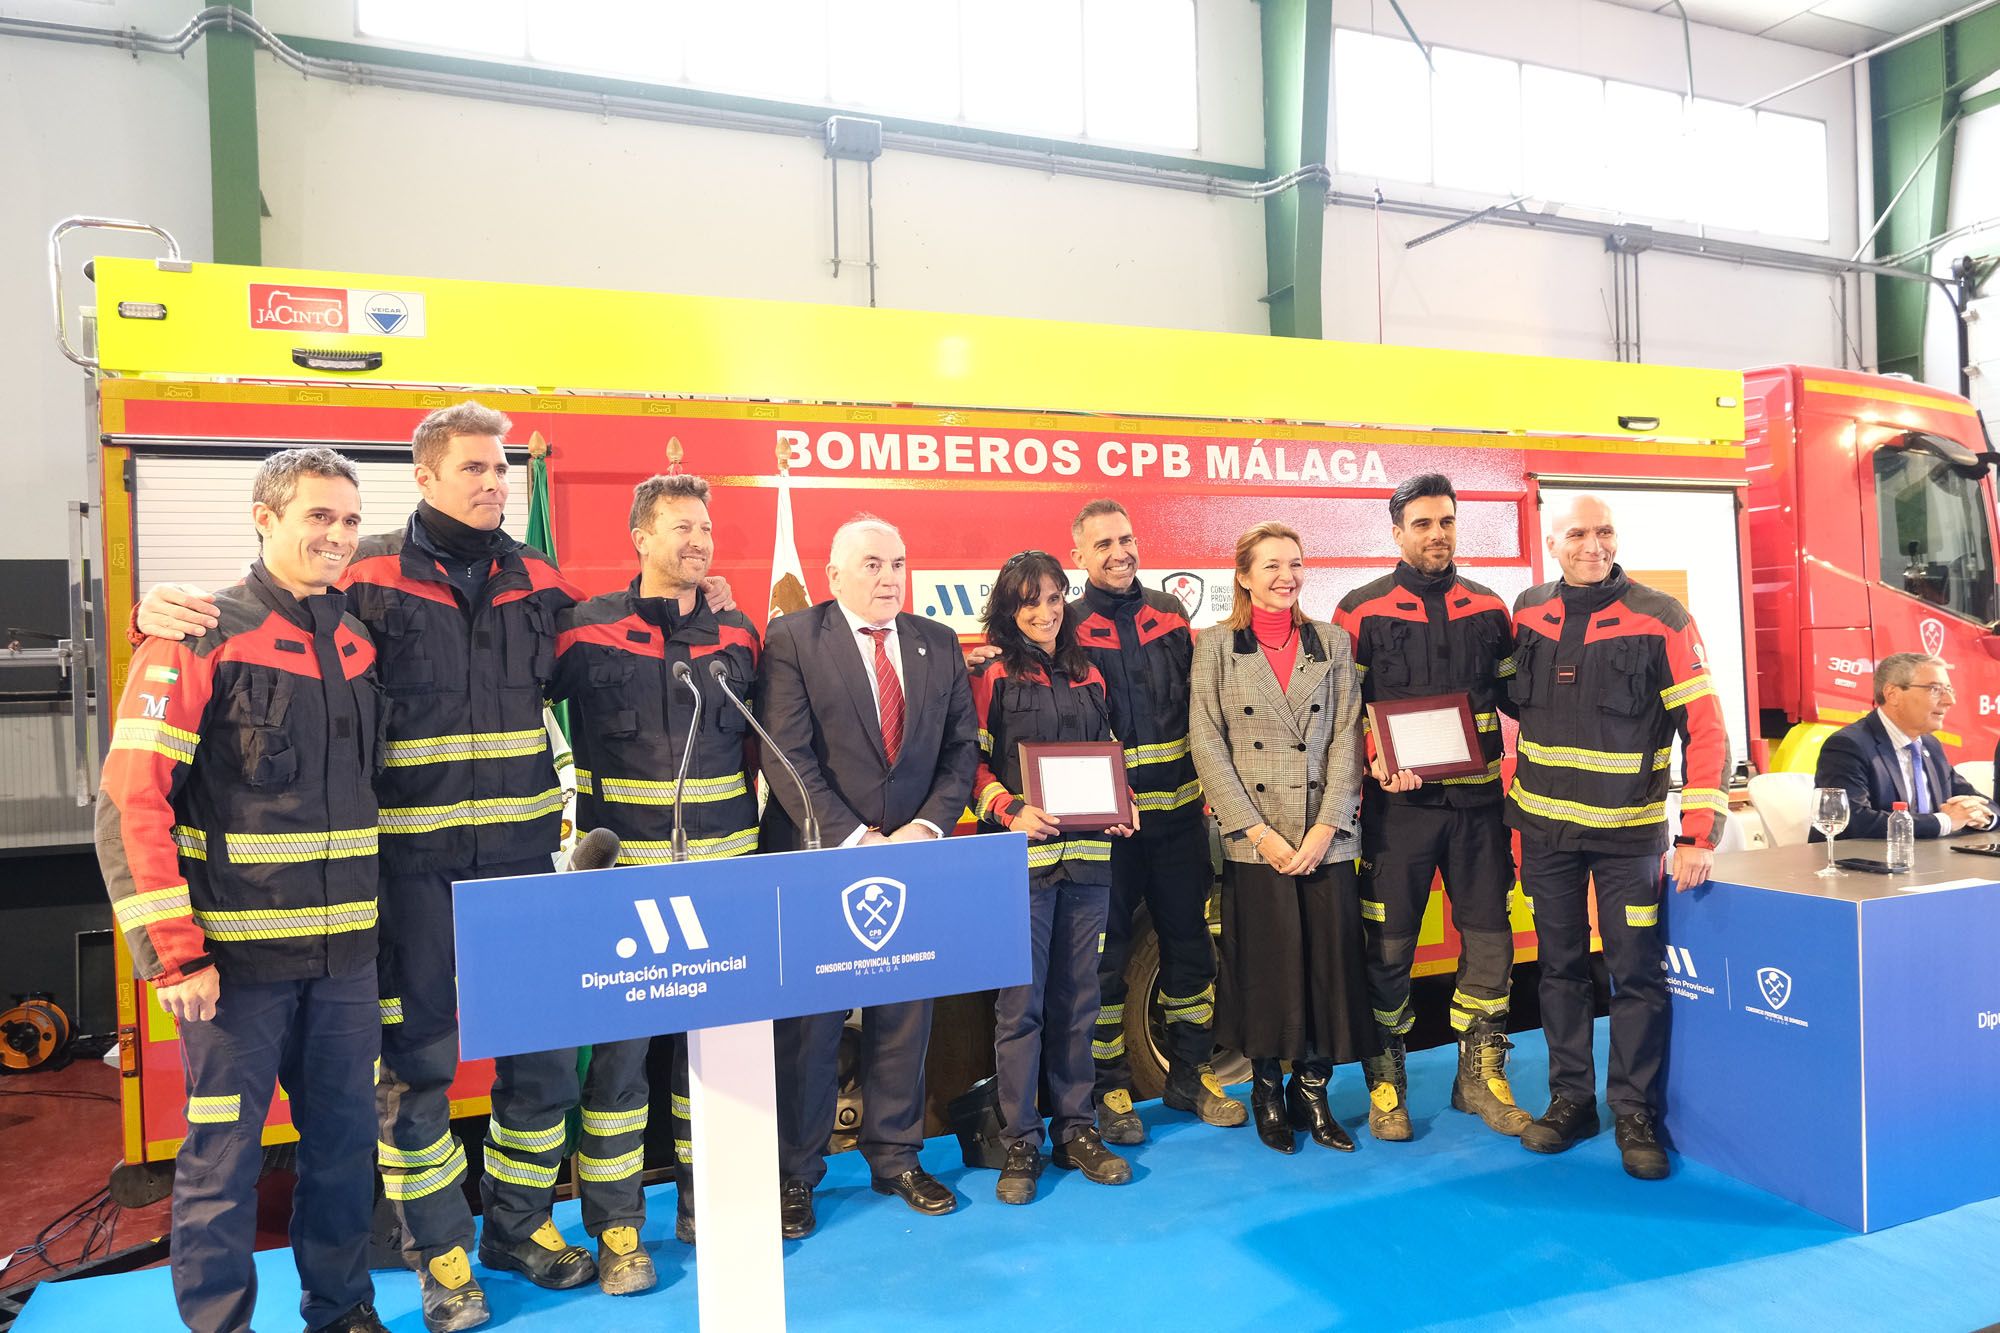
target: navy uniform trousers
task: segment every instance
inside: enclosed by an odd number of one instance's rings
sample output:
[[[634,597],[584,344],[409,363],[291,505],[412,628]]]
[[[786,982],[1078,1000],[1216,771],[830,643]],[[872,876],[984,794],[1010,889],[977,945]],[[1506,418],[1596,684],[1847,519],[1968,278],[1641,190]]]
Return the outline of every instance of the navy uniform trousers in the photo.
[[[1098,960],[1099,1007],[1092,1044],[1097,1094],[1132,1088],[1132,1078],[1125,1042],[1127,991],[1125,972],[1130,960],[1134,915],[1142,902],[1148,910],[1161,952],[1158,985],[1164,1013],[1167,1054],[1172,1072],[1192,1074],[1210,1062],[1213,1052],[1212,1028],[1216,964],[1207,919],[1207,906],[1213,879],[1206,826],[1197,803],[1191,810],[1149,816],[1133,836],[1112,840],[1112,877],[1103,950]]]
[[[1549,1052],[1551,1093],[1585,1105],[1595,1101],[1595,1075],[1592,1045],[1593,988],[1589,964],[1590,926],[1587,898],[1594,880],[1598,909],[1598,927],[1611,980],[1608,1099],[1615,1115],[1657,1110],[1657,1084],[1666,1042],[1668,1015],[1664,947],[1658,925],[1664,877],[1660,852],[1637,855],[1553,849],[1523,833],[1523,886],[1532,899],[1539,944],[1541,1015]]]
[[[467,1158],[451,1130],[449,1092],[459,1061],[451,897],[453,881],[550,873],[553,861],[546,856],[499,865],[383,876],[381,892],[381,979],[382,1063],[376,1090],[380,1162],[385,1193],[395,1206],[403,1229],[405,1257],[415,1268],[456,1247],[470,1251],[474,1237],[470,1209],[462,1188]],[[503,1245],[525,1241],[546,1218],[567,1140],[566,1115],[578,1098],[577,1052],[573,1048],[497,1059],[481,1189],[488,1234]]]
[[[290,1238],[302,1288],[300,1310],[308,1329],[320,1328],[374,1295],[367,1267],[374,1194],[372,1077],[379,1044],[376,973],[372,965],[341,976],[271,983],[241,983],[222,978],[217,1014],[210,1021],[181,1023],[179,1031],[188,1096],[188,1130],[177,1157],[172,1200],[172,1281],[182,1320],[197,1333],[236,1333],[250,1328],[257,1286],[254,1259],[257,1212],[256,1187],[263,1163],[262,1130],[276,1085],[283,1084],[300,1137]]]
[[[1031,872],[1029,894],[1033,973],[1029,984],[1000,989],[995,998],[995,1048],[996,1080],[1005,1141],[1041,1144],[1044,1131],[1036,1093],[1045,1073],[1051,1097],[1048,1136],[1058,1146],[1094,1124],[1091,1031],[1099,1019],[1098,956],[1105,929],[1110,888],[1103,883],[1082,884],[1072,881],[1059,865],[1051,872]]]

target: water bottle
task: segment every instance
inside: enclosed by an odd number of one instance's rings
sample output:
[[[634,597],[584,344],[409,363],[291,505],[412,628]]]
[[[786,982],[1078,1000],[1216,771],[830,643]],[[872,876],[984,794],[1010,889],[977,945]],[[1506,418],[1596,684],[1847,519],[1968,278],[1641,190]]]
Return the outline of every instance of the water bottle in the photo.
[[[1892,871],[1906,872],[1912,869],[1914,860],[1914,819],[1906,803],[1899,801],[1894,803],[1888,819],[1887,838],[1887,862]]]

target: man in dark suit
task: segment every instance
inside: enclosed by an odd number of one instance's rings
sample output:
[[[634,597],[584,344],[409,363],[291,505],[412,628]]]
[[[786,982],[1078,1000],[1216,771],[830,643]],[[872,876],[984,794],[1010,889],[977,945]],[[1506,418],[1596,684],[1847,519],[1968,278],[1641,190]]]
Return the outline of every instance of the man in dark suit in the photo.
[[[834,599],[770,622],[759,687],[759,717],[803,777],[825,847],[943,838],[965,809],[979,758],[975,712],[956,636],[946,625],[902,612],[907,577],[904,544],[895,527],[865,515],[836,530],[826,571]],[[897,1195],[919,1212],[935,1215],[953,1211],[956,1196],[917,1164],[924,1128],[924,1062],[931,1018],[930,1000],[875,1006],[863,1012],[862,1051],[864,1114],[859,1143],[878,1193]],[[811,1194],[825,1172],[823,1154],[835,1122],[837,1050],[845,1015],[831,1012],[775,1024],[783,1230],[787,1239],[808,1235],[816,1226]],[[806,818],[798,790],[775,756],[766,754],[763,769],[770,792],[760,834],[760,851],[797,850]]]
[[[1990,803],[1953,769],[1935,735],[1954,699],[1947,665],[1934,655],[1898,652],[1882,659],[1874,673],[1875,710],[1826,739],[1818,760],[1814,781],[1818,787],[1843,787],[1849,794],[1850,819],[1840,838],[1885,839],[1891,805],[1903,800],[1913,814],[1917,838],[1946,837],[1970,829],[1992,829],[1996,815]],[[1824,840],[1816,829],[1810,839]]]

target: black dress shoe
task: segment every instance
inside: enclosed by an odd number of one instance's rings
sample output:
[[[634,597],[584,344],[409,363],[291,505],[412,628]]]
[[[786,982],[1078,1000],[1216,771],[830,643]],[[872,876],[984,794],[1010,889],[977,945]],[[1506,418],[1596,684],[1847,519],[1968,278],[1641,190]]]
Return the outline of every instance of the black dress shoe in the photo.
[[[351,1308],[333,1321],[317,1330],[307,1329],[304,1333],[388,1333],[371,1304],[364,1302]]]
[[[923,1169],[912,1169],[890,1178],[873,1178],[870,1183],[875,1192],[886,1195],[892,1194],[901,1198],[914,1210],[929,1215],[943,1215],[954,1211],[957,1201],[952,1191]]]
[[[801,1239],[811,1234],[817,1228],[811,1187],[802,1180],[790,1179],[781,1184],[781,1226],[783,1239]]]
[[[1128,1183],[1133,1178],[1129,1163],[1106,1148],[1095,1127],[1087,1127],[1055,1148],[1051,1158],[1059,1168],[1080,1170],[1085,1178],[1095,1183],[1113,1185]]]
[[[1520,1136],[1522,1146],[1531,1151],[1547,1154],[1561,1153],[1584,1139],[1595,1136],[1600,1130],[1595,1099],[1577,1103],[1559,1094],[1553,1097],[1547,1111],[1523,1130]]]
[[[1667,1157],[1655,1136],[1651,1112],[1639,1112],[1628,1115],[1614,1115],[1614,1131],[1624,1168],[1629,1175],[1642,1180],[1665,1179],[1670,1172]]]
[[[1354,1152],[1356,1148],[1354,1141],[1332,1114],[1327,1095],[1327,1079],[1310,1073],[1295,1072],[1286,1092],[1285,1101],[1289,1124],[1292,1128],[1307,1130],[1315,1143],[1341,1152]]]
[[[1282,1153],[1291,1154],[1296,1153],[1296,1140],[1286,1113],[1281,1070],[1277,1061],[1259,1061],[1255,1064],[1252,1091],[1252,1114],[1259,1139],[1266,1146]]]
[[[1043,1160],[1035,1143],[1022,1140],[1008,1145],[1004,1164],[996,1188],[996,1197],[1000,1202],[1012,1205],[1024,1205],[1033,1201],[1037,1192],[1037,1182],[1042,1169]]]

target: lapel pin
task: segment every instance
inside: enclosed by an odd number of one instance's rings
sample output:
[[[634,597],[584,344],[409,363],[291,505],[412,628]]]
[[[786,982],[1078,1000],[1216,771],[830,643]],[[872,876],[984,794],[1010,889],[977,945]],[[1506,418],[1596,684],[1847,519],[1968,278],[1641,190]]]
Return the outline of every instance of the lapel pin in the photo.
[[[917,652],[920,657],[927,655],[927,648],[920,644],[917,648]]]

